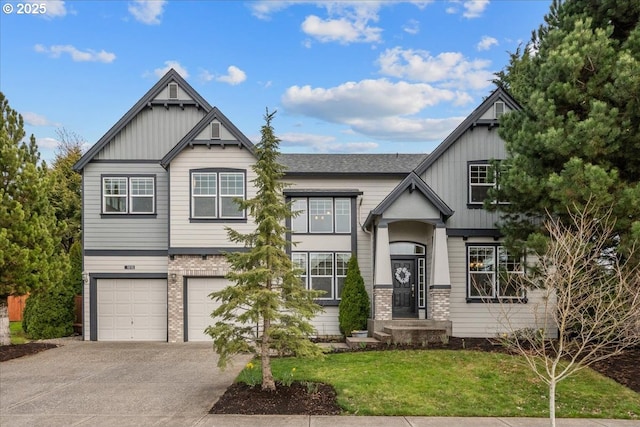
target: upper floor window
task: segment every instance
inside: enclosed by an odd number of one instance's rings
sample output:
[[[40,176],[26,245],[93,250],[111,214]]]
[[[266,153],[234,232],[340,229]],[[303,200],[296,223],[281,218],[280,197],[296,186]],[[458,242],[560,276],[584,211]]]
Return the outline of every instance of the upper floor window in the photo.
[[[484,202],[488,197],[490,189],[494,188],[499,189],[500,185],[499,181],[500,177],[500,162],[478,161],[468,163],[468,204],[473,205],[482,206]],[[497,203],[504,204],[509,201],[499,200],[492,200],[492,203]]]
[[[102,206],[102,214],[151,214],[155,213],[155,176],[102,176],[102,193],[103,197]]]
[[[237,198],[245,199],[245,172],[202,171],[201,172],[192,172],[191,177],[191,191],[192,217],[203,219],[225,219],[244,218],[245,214],[236,201]]]
[[[499,119],[506,111],[505,107],[505,103],[501,101],[498,101],[494,103],[494,117],[495,119]]]
[[[291,219],[291,227],[294,233],[351,233],[351,198],[317,197],[309,197],[307,198],[296,198],[292,200],[292,211],[296,212],[299,214]]]
[[[523,265],[521,258],[508,253],[504,246],[487,244],[468,245],[467,249],[468,283],[468,299],[473,300],[479,300],[522,299],[525,295],[519,279],[524,272]]]
[[[496,187],[496,178],[495,169],[490,163],[484,163],[482,164],[469,164],[469,170],[468,174],[469,178],[469,204],[482,204],[487,197],[489,189]]]

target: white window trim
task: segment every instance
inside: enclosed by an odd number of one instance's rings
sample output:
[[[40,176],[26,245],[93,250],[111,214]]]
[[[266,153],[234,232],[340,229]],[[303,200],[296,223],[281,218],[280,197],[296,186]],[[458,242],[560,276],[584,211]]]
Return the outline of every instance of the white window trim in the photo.
[[[190,172],[191,186],[190,190],[191,202],[191,218],[205,220],[209,219],[238,220],[242,220],[246,219],[246,210],[242,209],[239,216],[222,216],[222,200],[226,198],[236,199],[239,198],[246,200],[247,193],[246,182],[246,174],[242,171],[196,171],[198,170]],[[214,175],[216,178],[215,194],[201,195],[194,194],[195,185],[193,183],[195,175]],[[242,195],[223,195],[221,185],[221,175],[240,175],[242,178]],[[195,216],[195,199],[199,197],[206,198],[215,198],[215,216]]]
[[[152,177],[143,176],[137,177],[131,176],[133,177],[129,177],[129,192],[128,209],[130,214],[134,215],[138,215],[151,214],[155,213],[155,179]],[[145,179],[143,180],[152,179],[152,195],[133,195],[133,187],[132,181],[135,179]],[[151,198],[151,211],[143,212],[137,212],[133,211],[133,202],[134,198],[140,199],[147,198]]]
[[[312,281],[313,277],[331,277],[331,295],[327,294],[321,296],[316,299],[323,301],[340,301],[340,295],[338,295],[338,277],[346,277],[347,270],[345,270],[345,275],[338,275],[338,266],[337,268],[338,255],[342,254],[347,256],[347,263],[352,254],[351,252],[345,252],[339,251],[335,252],[319,251],[315,252],[311,251],[307,252],[303,251],[291,252],[292,261],[295,256],[303,256],[305,260],[306,270],[301,276],[306,287],[306,289],[313,290],[312,285]],[[311,275],[311,260],[313,255],[330,255],[332,262],[332,269],[331,276],[325,275]]]
[[[494,104],[494,117],[495,119],[499,119],[506,111],[506,106],[504,102],[502,101],[496,101]],[[500,113],[498,110],[498,105],[502,105],[501,106],[502,111]]]
[[[500,285],[500,251],[506,252],[506,246],[498,244],[477,243],[467,245],[466,252],[467,288],[467,299],[477,301],[488,301],[488,302],[504,300],[525,300],[526,296],[523,291],[522,295],[511,296],[509,295],[502,295],[499,293]],[[491,287],[491,295],[472,295],[472,277],[474,273],[471,269],[471,261],[470,257],[472,248],[477,249],[491,249],[493,252],[493,269],[489,271],[476,272],[482,274],[492,274]],[[524,274],[524,259],[519,262],[520,270],[516,271],[507,271],[508,274]]]
[[[153,175],[108,175],[101,177],[101,191],[102,195],[101,214],[104,215],[129,215],[133,216],[138,215],[156,215],[156,177]],[[136,178],[147,179],[152,179],[153,190],[152,195],[132,195],[131,184],[131,180]],[[132,201],[134,197],[148,197],[152,198],[152,210],[147,212],[132,212]],[[126,193],[118,195],[107,195],[105,189],[105,184],[107,180],[113,180],[116,179],[121,179],[125,181],[124,189]],[[121,198],[125,200],[125,210],[121,212],[109,211],[106,210],[107,204],[106,202],[108,198]]]
[[[308,197],[296,197],[292,198],[292,211],[302,211],[296,219],[299,219],[305,217],[306,220],[305,229],[294,229],[292,219],[292,234],[330,234],[347,235],[352,233],[352,217],[354,213],[352,209],[352,200],[348,197],[331,196],[317,197],[312,196]],[[311,210],[311,200],[331,200],[331,214],[332,218],[330,231],[316,231],[312,230],[313,220]],[[342,200],[346,201],[349,210],[348,219],[348,230],[337,231],[338,227],[338,216],[336,213],[336,200]],[[295,208],[293,204],[298,201],[302,201],[306,201],[304,209]],[[341,216],[345,216],[343,213]]]

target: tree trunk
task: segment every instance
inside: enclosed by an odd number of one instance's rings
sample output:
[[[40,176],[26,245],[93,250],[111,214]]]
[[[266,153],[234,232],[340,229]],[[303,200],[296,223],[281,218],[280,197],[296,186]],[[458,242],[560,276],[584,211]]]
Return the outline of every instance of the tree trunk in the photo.
[[[8,307],[6,302],[0,302],[0,345],[7,345],[11,344],[10,329],[10,325],[8,311]]]
[[[555,403],[556,382],[553,378],[549,384],[549,406],[550,426],[552,427],[556,427]]]
[[[271,368],[269,349],[270,320],[265,318],[263,322],[263,333],[261,347],[262,380],[262,390],[276,391],[276,388]]]

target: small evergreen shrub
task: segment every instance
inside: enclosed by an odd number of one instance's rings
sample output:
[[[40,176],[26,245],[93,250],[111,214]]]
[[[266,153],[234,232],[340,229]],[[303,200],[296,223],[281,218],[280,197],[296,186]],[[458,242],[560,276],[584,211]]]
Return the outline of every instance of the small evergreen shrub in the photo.
[[[363,330],[367,328],[367,320],[370,314],[370,300],[365,288],[363,279],[358,265],[357,258],[352,256],[349,261],[347,272],[339,306],[339,327],[342,334],[346,336],[350,335],[353,330]]]
[[[74,311],[74,293],[72,290],[61,288],[63,289],[53,289],[34,292],[30,295],[26,302],[23,317],[23,329],[29,338],[36,339],[44,339],[57,338],[71,335],[73,333]]]

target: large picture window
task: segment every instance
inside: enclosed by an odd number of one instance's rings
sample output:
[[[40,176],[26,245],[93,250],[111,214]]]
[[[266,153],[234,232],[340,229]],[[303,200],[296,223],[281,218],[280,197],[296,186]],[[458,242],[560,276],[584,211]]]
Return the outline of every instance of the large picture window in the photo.
[[[294,267],[302,271],[300,276],[307,288],[325,292],[317,299],[322,300],[339,300],[343,288],[347,270],[348,262],[352,253],[316,252],[294,252],[291,256]]]
[[[191,189],[192,217],[199,219],[225,219],[244,218],[245,214],[236,201],[237,198],[244,199],[245,195],[245,176],[244,172],[199,171],[191,173]]]
[[[508,253],[504,246],[496,245],[468,245],[467,250],[468,284],[468,299],[473,300],[489,301],[503,299],[524,299],[524,290],[521,286],[520,276],[524,273],[523,264],[521,258]]]
[[[311,197],[307,198],[296,198],[292,199],[291,209],[299,214],[291,219],[291,226],[293,233],[309,233],[328,234],[332,233],[347,234],[351,232],[351,198],[316,197]]]
[[[102,176],[102,193],[103,197],[102,206],[102,214],[155,214],[155,176]]]

